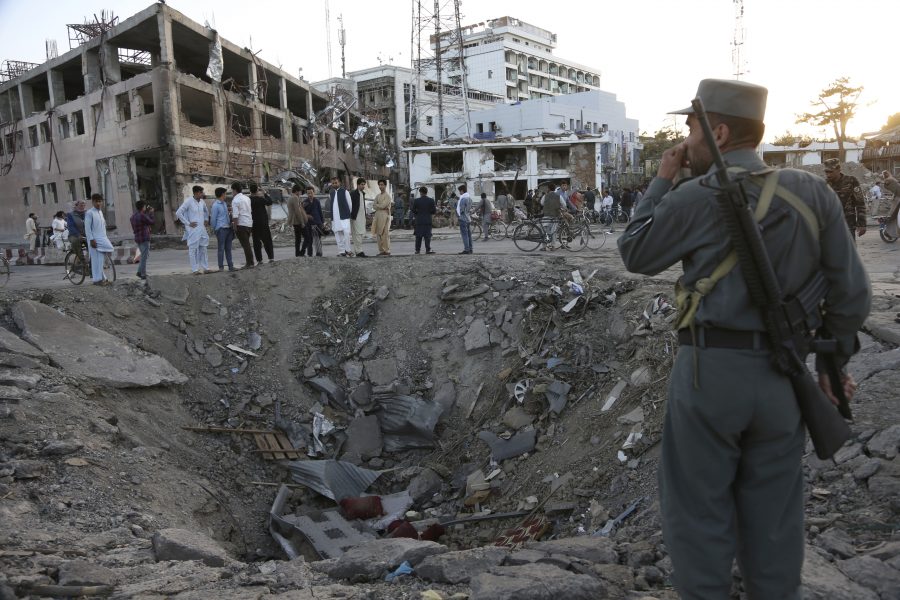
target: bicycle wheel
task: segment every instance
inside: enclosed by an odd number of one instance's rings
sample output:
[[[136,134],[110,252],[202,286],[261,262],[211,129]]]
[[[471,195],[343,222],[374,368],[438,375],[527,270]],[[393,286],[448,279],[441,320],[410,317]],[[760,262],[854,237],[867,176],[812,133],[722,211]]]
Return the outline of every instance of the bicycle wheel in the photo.
[[[505,231],[505,225],[501,222],[495,222],[491,223],[490,230],[490,237],[495,240],[499,241],[505,239],[506,236]]]
[[[470,222],[470,229],[471,235],[473,240],[480,239],[483,234],[482,224],[481,224],[480,220],[474,220]]]
[[[8,260],[4,257],[0,257],[0,286],[5,286],[9,279],[10,275],[10,265]]]
[[[522,221],[518,220],[514,220],[505,226],[504,237],[508,238],[512,237],[513,233],[515,232],[516,228],[522,225]]]
[[[620,209],[619,210],[616,215],[616,221],[620,223],[627,223],[629,220],[629,215],[627,211]]]
[[[586,243],[588,248],[592,250],[599,250],[604,246],[609,235],[604,228],[591,228],[586,231]]]
[[[589,227],[588,222],[579,222],[570,226],[571,234],[571,240],[566,244],[565,248],[570,251],[574,252],[578,252],[586,248],[588,243]]]
[[[87,274],[90,270],[90,266],[81,254],[74,252],[70,252],[65,259],[66,278],[74,285],[80,285],[84,280]]]
[[[116,273],[115,266],[110,253],[104,253],[104,260],[103,273],[104,277],[107,281],[114,282],[116,281]]]
[[[544,238],[544,231],[542,227],[534,223],[523,223],[516,228],[512,237],[515,245],[519,249],[526,252],[530,252],[536,250],[543,244]]]
[[[613,218],[610,212],[605,211],[600,214],[599,220],[601,224],[607,226],[611,225],[613,221]]]

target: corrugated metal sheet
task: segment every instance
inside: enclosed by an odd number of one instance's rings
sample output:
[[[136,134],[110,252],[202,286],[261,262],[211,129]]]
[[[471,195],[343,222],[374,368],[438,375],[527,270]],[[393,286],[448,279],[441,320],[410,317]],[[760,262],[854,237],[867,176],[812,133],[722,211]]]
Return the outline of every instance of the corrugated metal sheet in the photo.
[[[360,496],[381,474],[378,472],[358,467],[348,462],[336,460],[321,460],[317,461],[291,461],[286,464],[295,482],[305,486],[337,502],[344,498]]]
[[[399,395],[376,398],[379,407],[376,412],[382,429],[385,449],[390,452],[408,449],[434,447],[434,429],[443,411],[443,406],[434,402],[429,402],[417,397]]]

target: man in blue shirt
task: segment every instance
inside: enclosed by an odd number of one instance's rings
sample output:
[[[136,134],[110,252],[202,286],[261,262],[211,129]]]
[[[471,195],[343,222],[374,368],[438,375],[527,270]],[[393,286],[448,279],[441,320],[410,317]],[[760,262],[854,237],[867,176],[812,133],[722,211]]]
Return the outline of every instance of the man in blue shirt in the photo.
[[[472,203],[471,198],[467,191],[467,185],[462,183],[458,188],[461,195],[458,202],[456,211],[459,219],[459,226],[464,248],[460,254],[472,254],[472,239],[470,227],[470,214]]]
[[[210,222],[217,239],[217,249],[218,267],[220,271],[224,269],[224,263],[227,259],[228,271],[235,271],[232,259],[232,246],[234,238],[234,231],[229,214],[228,207],[225,200],[227,189],[223,187],[215,188],[215,192],[216,199],[213,204],[211,214]]]

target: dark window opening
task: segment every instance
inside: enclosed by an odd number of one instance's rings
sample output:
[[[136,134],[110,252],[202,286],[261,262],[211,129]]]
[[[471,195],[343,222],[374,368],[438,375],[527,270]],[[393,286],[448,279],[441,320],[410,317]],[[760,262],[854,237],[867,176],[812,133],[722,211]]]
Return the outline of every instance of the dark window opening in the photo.
[[[72,203],[76,202],[76,193],[75,180],[71,179],[65,181],[66,188],[67,192],[68,201]]]
[[[295,124],[291,124],[291,139],[292,143],[300,143],[300,126]]]
[[[265,105],[278,109],[281,108],[280,102],[279,77],[264,68],[257,67],[257,86],[259,90],[259,97]]]
[[[24,150],[24,135],[22,131],[16,132],[15,141],[16,151],[20,151]]]
[[[184,26],[173,20],[172,25],[172,43],[174,51],[175,66],[179,72],[191,75],[207,82],[212,82],[206,74],[209,60],[209,40],[205,37]]]
[[[229,103],[229,126],[233,134],[242,137],[250,137],[252,133],[252,110],[248,107],[233,103]]]
[[[482,123],[477,123],[476,126],[476,132],[479,133],[483,133],[484,131],[484,124]]]
[[[129,92],[116,95],[117,120],[120,122],[125,122],[131,120],[132,116],[131,109],[131,103],[129,97]]]
[[[50,105],[50,92],[46,74],[42,74],[41,78],[27,83],[23,83],[23,87],[27,87],[31,89],[33,105],[30,109],[34,112],[41,112],[48,109]],[[29,108],[26,104],[26,111]]]
[[[287,109],[294,115],[305,119],[309,119],[307,107],[307,92],[302,88],[286,80]]]
[[[37,125],[28,127],[29,143],[30,147],[37,147],[40,143],[38,135]]]
[[[151,83],[134,90],[134,108],[133,112],[135,117],[143,115],[152,114],[154,110],[153,88]]]
[[[22,188],[22,194],[23,202],[26,207],[30,206],[30,188],[28,187],[24,187],[26,188]]]
[[[92,119],[92,123],[94,124],[95,130],[99,130],[104,128],[104,121],[102,111],[102,106],[101,102],[96,104],[92,105],[91,109]]]
[[[452,152],[436,152],[431,154],[432,168],[432,174],[451,173],[455,173],[462,172],[463,168],[463,151],[454,151]]]
[[[526,151],[522,148],[512,148],[508,149],[494,148],[492,152],[494,160],[494,171],[511,171],[524,170],[527,165]]]
[[[569,156],[570,150],[567,146],[562,148],[546,148],[538,149],[537,158],[539,168],[548,169],[568,169],[569,165]]]
[[[80,183],[83,194],[82,199],[88,200],[92,193],[92,189],[90,179],[89,177],[80,178]]]
[[[85,95],[84,79],[82,71],[80,56],[77,60],[69,62],[61,66],[59,70],[62,76],[64,96],[65,101],[71,101]]]
[[[152,57],[150,51],[118,47],[118,57],[122,81],[129,79],[146,72],[150,70],[152,66]]]
[[[42,205],[47,205],[47,198],[46,193],[45,186],[41,184],[36,186],[38,193],[39,198]]]
[[[209,127],[214,126],[213,96],[186,86],[180,85],[179,92],[181,108],[181,112],[189,123],[202,127]]]
[[[57,191],[57,187],[55,182],[52,182],[47,185],[48,196],[53,204],[58,204],[59,202]]]
[[[42,143],[46,143],[50,142],[52,138],[50,128],[49,121],[44,121],[39,124],[39,129]]]
[[[262,122],[264,135],[267,135],[279,139],[283,138],[281,125],[282,119],[265,113],[264,112]]]
[[[225,89],[238,93],[247,90],[249,86],[249,67],[251,62],[236,54],[223,48],[223,69],[222,82]]]
[[[61,139],[66,139],[70,137],[70,128],[68,118],[68,116],[59,116],[58,120],[60,135]]]
[[[85,126],[84,121],[83,112],[79,110],[80,111],[75,111],[72,115],[75,127],[75,134],[76,136],[85,134]]]

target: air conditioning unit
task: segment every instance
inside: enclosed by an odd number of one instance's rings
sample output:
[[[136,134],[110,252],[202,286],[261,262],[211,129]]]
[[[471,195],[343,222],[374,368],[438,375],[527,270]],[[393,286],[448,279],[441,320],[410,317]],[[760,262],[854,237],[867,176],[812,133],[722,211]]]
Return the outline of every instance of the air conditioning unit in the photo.
[[[566,130],[566,124],[563,122],[562,122],[559,124],[559,128],[564,130],[565,128]]]

